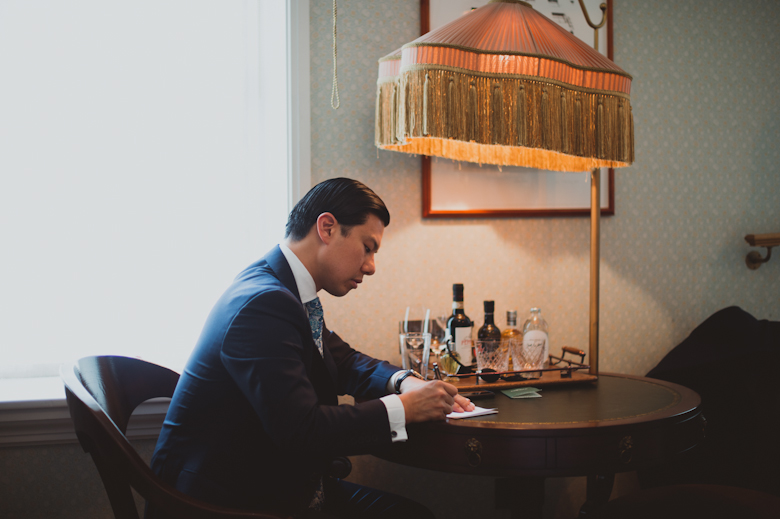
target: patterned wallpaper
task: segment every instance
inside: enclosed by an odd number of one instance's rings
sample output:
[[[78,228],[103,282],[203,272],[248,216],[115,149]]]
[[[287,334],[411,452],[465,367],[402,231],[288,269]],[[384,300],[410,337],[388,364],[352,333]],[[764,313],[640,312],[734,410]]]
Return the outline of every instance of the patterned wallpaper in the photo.
[[[769,0],[685,2],[678,0],[615,0],[615,61],[634,76],[632,98],[636,127],[636,164],[616,173],[616,215],[602,220],[602,369],[643,374],[708,315],[727,305],[738,305],[759,318],[780,320],[780,257],[752,272],[746,268],[744,234],[780,232],[779,99],[776,94],[780,80],[780,4]],[[382,196],[393,214],[378,257],[378,273],[345,299],[323,298],[328,323],[354,345],[378,357],[397,358],[396,327],[407,305],[430,306],[435,313],[449,312],[452,282],[466,283],[466,312],[481,323],[481,300],[495,298],[499,314],[516,307],[523,315],[532,305],[540,305],[550,324],[553,344],[587,347],[589,232],[587,219],[557,218],[422,221],[419,158],[375,149],[373,139],[376,60],[419,34],[418,0],[339,0],[339,44],[340,110],[331,110],[331,0],[311,0],[312,108],[312,164],[314,181],[344,174],[364,181]],[[0,449],[0,516],[7,518],[60,518],[111,517],[110,508],[93,464],[77,445]],[[492,506],[492,479],[447,475],[371,460],[355,460],[354,478],[428,503],[443,517],[483,517]],[[584,479],[548,479],[546,517],[573,517],[584,498]],[[615,494],[632,485],[629,476],[617,478]],[[154,442],[140,442],[141,451],[148,459]],[[486,496],[487,503],[468,496]],[[489,517],[507,517],[499,511]]]
[[[601,265],[601,370],[644,374],[709,315],[726,306],[738,305],[758,318],[780,320],[780,262],[772,261],[753,272],[743,262],[750,248],[744,241],[745,234],[780,232],[780,174],[777,170],[780,104],[776,94],[780,74],[780,40],[775,31],[780,15],[780,5],[769,1],[744,3],[710,0],[706,6],[677,1],[615,0],[615,61],[634,76],[632,97],[636,137],[636,163],[616,173],[616,216],[602,218]],[[507,309],[518,309],[521,317],[533,306],[540,306],[550,325],[553,352],[565,344],[588,350],[589,222],[587,218],[428,220],[421,219],[420,159],[373,147],[376,60],[419,34],[418,0],[339,0],[338,57],[341,109],[330,108],[332,69],[332,2],[316,0],[311,3],[312,169],[313,182],[340,175],[358,178],[374,189],[386,202],[393,216],[377,258],[377,273],[353,293],[340,300],[323,297],[327,322],[355,346],[378,357],[397,359],[396,330],[407,306],[431,308],[434,314],[449,313],[452,282],[465,283],[466,314],[481,324],[483,299],[495,299],[499,327]]]

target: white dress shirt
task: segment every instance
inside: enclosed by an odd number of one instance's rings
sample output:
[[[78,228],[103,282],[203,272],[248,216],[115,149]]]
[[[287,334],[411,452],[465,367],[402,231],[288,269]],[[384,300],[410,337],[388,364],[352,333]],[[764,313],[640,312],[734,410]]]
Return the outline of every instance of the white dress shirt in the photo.
[[[394,393],[394,384],[396,379],[404,371],[400,371],[393,375],[388,383],[388,390],[391,394],[384,396],[380,398],[387,410],[391,432],[392,442],[404,441],[408,438],[405,426],[405,411],[399,396]],[[304,304],[316,298],[317,294],[316,286],[313,278],[304,265],[291,249],[280,242],[279,246],[291,269],[298,288],[300,299]]]

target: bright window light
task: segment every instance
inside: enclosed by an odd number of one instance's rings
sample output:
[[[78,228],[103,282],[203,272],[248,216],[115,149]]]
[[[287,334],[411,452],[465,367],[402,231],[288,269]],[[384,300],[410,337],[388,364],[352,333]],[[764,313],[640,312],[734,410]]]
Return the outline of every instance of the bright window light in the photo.
[[[285,37],[284,3],[243,0],[140,0],[109,2],[101,0],[4,0],[0,5],[0,167],[0,375],[27,374],[90,354],[119,354],[141,357],[179,370],[194,345],[211,306],[237,274],[281,239],[288,209],[285,98]]]

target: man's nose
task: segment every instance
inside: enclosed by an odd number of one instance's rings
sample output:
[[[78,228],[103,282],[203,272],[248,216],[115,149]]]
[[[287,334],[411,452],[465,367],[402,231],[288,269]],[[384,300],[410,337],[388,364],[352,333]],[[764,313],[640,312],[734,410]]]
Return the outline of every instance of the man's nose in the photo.
[[[372,275],[374,274],[376,269],[375,265],[375,261],[373,255],[371,255],[366,261],[363,266],[363,273],[366,275]]]

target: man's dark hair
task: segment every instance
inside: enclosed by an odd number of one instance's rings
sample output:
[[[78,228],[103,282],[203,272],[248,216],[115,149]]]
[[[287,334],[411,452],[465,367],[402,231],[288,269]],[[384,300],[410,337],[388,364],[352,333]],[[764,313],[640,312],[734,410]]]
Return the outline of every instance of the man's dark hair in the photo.
[[[290,213],[286,227],[285,238],[290,238],[294,241],[299,241],[306,237],[310,230],[316,223],[317,219],[322,213],[329,212],[333,215],[342,228],[342,232],[346,235],[353,226],[365,224],[369,214],[377,216],[383,223],[385,227],[389,225],[390,217],[389,212],[381,198],[365,185],[359,181],[347,178],[334,178],[323,181],[312,188],[294,207]]]

